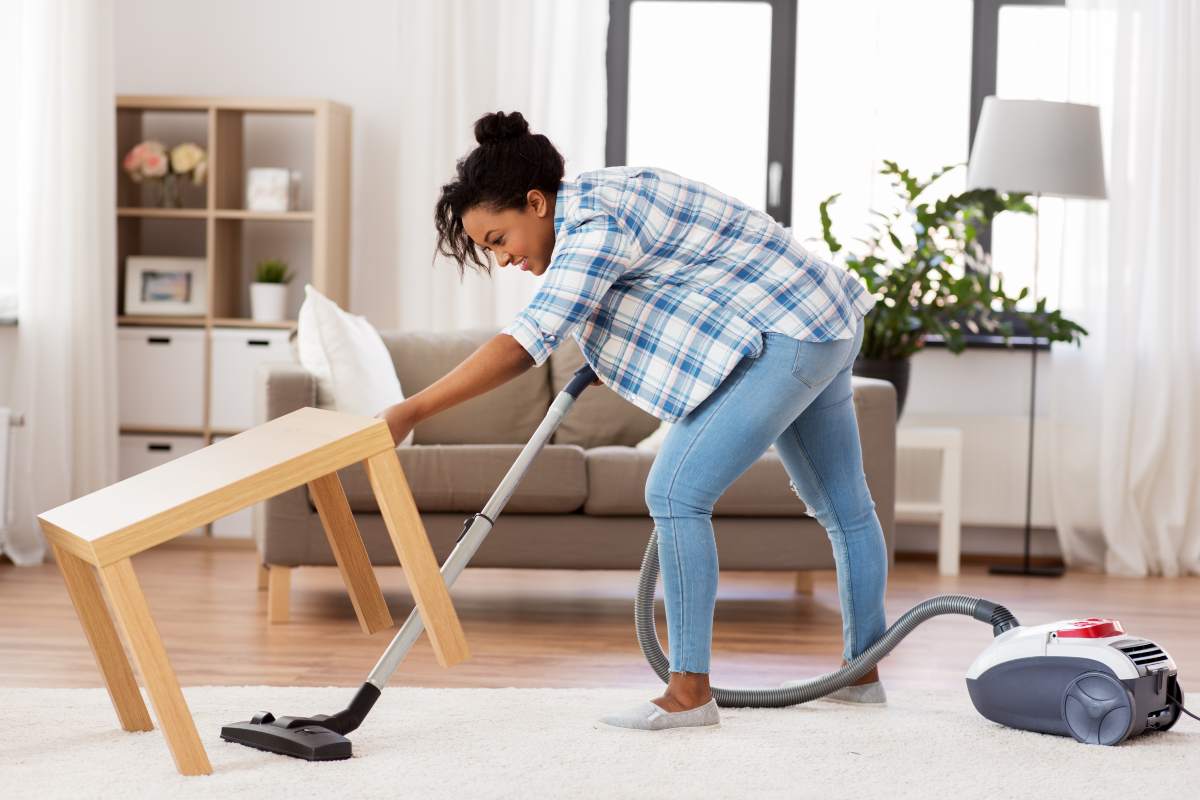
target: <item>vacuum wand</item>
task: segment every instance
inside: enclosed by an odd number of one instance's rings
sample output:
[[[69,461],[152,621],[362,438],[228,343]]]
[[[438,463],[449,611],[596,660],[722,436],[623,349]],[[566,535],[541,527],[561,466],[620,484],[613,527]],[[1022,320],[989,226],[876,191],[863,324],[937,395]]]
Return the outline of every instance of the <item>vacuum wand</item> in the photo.
[[[248,721],[222,726],[221,739],[256,748],[311,761],[336,760],[352,757],[352,744],[345,736],[359,727],[379,697],[382,690],[424,630],[419,610],[414,608],[388,646],[347,708],[333,715],[315,715],[308,717],[275,717],[269,712],[259,712]],[[586,364],[581,367],[555,399],[547,414],[504,477],[483,509],[468,519],[454,548],[441,567],[440,574],[448,587],[454,583],[493,528],[497,517],[506,505],[535,458],[557,429],[566,413],[585,388],[597,379],[594,371]]]
[[[560,425],[566,413],[582,391],[597,378],[594,371],[586,364],[579,369],[553,402],[547,414],[506,474],[482,511],[469,518],[455,547],[442,566],[441,574],[447,586],[452,586],[492,529],[498,516],[506,505],[527,471],[530,464]],[[418,609],[414,608],[367,678],[368,683],[382,690],[423,631],[423,622]]]

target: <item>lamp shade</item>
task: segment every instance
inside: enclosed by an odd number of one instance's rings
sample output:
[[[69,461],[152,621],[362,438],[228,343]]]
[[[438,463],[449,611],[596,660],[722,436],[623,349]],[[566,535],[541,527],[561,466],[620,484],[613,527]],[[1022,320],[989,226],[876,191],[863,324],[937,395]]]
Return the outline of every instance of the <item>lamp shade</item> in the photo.
[[[968,167],[967,188],[989,188],[1003,192],[1100,199],[1106,197],[1099,112],[1096,106],[1047,101],[1006,99],[988,96],[984,100]]]

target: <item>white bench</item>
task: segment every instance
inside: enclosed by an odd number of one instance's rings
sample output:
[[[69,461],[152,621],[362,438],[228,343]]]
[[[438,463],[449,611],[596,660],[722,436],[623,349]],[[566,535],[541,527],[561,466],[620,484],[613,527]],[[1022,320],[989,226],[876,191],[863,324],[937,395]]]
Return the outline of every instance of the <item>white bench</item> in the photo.
[[[896,521],[912,522],[934,519],[939,520],[938,570],[941,575],[957,575],[959,571],[961,546],[962,470],[962,431],[957,427],[897,427],[897,450],[908,449],[935,450],[941,453],[940,493],[936,501],[914,501],[896,500]]]

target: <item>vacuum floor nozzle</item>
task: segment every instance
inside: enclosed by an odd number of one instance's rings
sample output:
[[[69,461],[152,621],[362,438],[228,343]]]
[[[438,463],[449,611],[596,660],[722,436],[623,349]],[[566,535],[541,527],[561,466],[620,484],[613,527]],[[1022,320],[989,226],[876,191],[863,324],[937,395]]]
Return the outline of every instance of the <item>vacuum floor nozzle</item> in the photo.
[[[307,718],[284,717],[277,719],[269,712],[263,712],[256,715],[249,721],[223,725],[221,731],[221,739],[266,751],[310,761],[340,760],[351,758],[352,746],[350,740],[344,736],[320,725],[321,717]]]

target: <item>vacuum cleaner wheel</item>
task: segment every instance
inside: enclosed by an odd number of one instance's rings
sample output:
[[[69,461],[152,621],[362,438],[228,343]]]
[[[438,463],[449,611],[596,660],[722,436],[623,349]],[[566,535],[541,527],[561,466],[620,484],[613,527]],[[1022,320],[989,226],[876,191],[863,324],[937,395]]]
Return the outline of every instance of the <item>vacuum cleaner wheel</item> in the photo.
[[[1158,731],[1163,732],[1170,730],[1183,715],[1182,707],[1185,702],[1184,690],[1176,678],[1174,689],[1174,697],[1168,697],[1169,701],[1170,716],[1167,722],[1159,726]]]
[[[1062,711],[1063,719],[1075,739],[1082,743],[1108,745],[1115,745],[1125,739],[1132,727],[1133,698],[1127,689],[1112,676],[1098,672],[1089,672],[1078,676],[1068,684],[1063,696]]]

